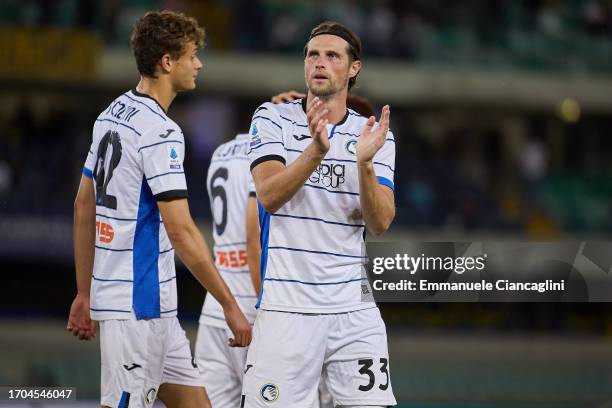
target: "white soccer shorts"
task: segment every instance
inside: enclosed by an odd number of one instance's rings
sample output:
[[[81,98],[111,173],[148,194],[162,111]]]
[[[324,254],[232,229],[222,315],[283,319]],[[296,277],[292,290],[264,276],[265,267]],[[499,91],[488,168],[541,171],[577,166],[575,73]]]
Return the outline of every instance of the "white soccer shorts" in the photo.
[[[239,408],[243,373],[248,348],[240,347],[228,347],[228,339],[234,336],[226,329],[200,324],[195,349],[196,362],[213,408]]]
[[[160,385],[164,383],[194,386],[204,386],[197,369],[193,363],[189,343],[184,331],[176,317],[140,320],[105,320],[100,322],[101,372],[101,404],[106,406],[124,408],[129,404],[129,408],[151,407],[156,398]]]
[[[392,406],[396,404],[391,385],[386,329],[377,307],[347,313],[329,314],[306,314],[266,311],[260,311],[254,325],[253,338],[247,357],[241,402],[242,408],[310,408],[317,399],[317,389],[322,370],[335,405],[345,406],[358,405]]]
[[[243,378],[247,355],[247,348],[229,347],[227,341],[233,334],[225,329],[214,327],[200,323],[195,349],[195,358],[213,408],[236,408],[240,406]],[[332,398],[323,379],[319,385],[319,396],[312,408],[333,408]]]

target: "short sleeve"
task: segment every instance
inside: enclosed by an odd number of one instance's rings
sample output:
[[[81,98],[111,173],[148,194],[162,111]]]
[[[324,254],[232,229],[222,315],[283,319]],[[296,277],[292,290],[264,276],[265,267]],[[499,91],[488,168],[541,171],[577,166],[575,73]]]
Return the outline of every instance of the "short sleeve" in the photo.
[[[271,160],[275,160],[286,164],[286,154],[281,124],[280,117],[275,107],[272,103],[266,102],[259,107],[254,113],[249,133],[249,158],[251,171],[259,164]]]
[[[377,179],[379,183],[388,187],[394,191],[395,151],[395,142],[394,137],[391,131],[388,130],[385,143],[381,149],[374,155],[373,164]]]
[[[82,172],[83,175],[87,177],[92,179],[94,178],[93,173],[95,165],[96,157],[94,151],[95,148],[93,142],[88,152]]]
[[[95,137],[92,137],[92,141],[83,167],[82,174],[87,177],[93,179],[94,177],[93,172],[95,168],[98,146],[99,142],[97,142]],[[94,124],[92,135],[96,135],[96,124]]]
[[[145,178],[156,200],[170,200],[180,198],[184,198],[188,196],[183,164],[185,148],[183,133],[176,124],[166,122],[141,136],[138,150]]]

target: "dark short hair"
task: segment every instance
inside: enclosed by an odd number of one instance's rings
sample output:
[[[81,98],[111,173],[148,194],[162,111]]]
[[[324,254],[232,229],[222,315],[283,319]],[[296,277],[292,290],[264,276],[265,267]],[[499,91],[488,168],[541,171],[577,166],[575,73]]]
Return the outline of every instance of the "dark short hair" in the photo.
[[[332,21],[326,21],[316,26],[316,27],[312,30],[307,43],[304,47],[304,58],[307,54],[308,42],[314,37],[325,34],[338,36],[348,42],[347,53],[351,62],[361,60],[362,45],[359,37],[350,29],[340,23]],[[348,88],[351,89],[355,83],[359,73],[350,79],[349,80]]]
[[[136,62],[138,70],[142,76],[155,77],[155,71],[157,64],[164,54],[169,53],[173,59],[178,59],[183,53],[188,42],[195,42],[198,47],[202,47],[204,42],[204,30],[193,17],[189,17],[181,13],[164,10],[148,12],[137,20],[134,25],[131,37],[131,46]]]

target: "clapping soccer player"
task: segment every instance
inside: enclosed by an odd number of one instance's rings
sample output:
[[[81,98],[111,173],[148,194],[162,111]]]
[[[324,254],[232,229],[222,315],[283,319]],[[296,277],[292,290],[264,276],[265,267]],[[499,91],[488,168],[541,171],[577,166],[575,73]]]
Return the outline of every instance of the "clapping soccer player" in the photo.
[[[217,272],[205,241],[190,216],[183,164],[185,145],[181,129],[166,113],[177,92],[195,89],[196,77],[202,65],[196,53],[203,41],[203,31],[194,19],[178,13],[164,11],[146,13],[134,26],[131,43],[141,79],[136,88],[119,96],[97,117],[93,130],[93,140],[85,164],[75,204],[74,229],[75,260],[78,292],[70,310],[68,329],[81,339],[91,339],[96,333],[95,321],[100,321],[101,369],[101,405],[111,407],[150,407],[158,396],[167,407],[210,407],[198,370],[192,363],[189,343],[177,319],[176,278],[174,260],[175,252],[199,281],[219,302],[228,325],[233,334],[229,341],[231,346],[248,346],[252,330],[227,286]]]
[[[258,214],[255,188],[250,172],[247,154],[249,147],[249,139],[247,134],[239,134],[234,139],[219,146],[213,153],[207,175],[207,186],[213,217],[213,232],[215,261],[217,268],[235,296],[243,312],[251,323],[255,320],[256,312],[255,306],[261,285],[260,270],[260,252]],[[222,308],[214,298],[207,294],[199,321],[199,327],[195,350],[196,361],[213,407],[239,407],[247,351],[243,348],[229,348],[225,340],[228,328],[223,318]],[[282,103],[306,96],[296,91],[287,91],[272,97],[272,103]],[[333,406],[322,383],[319,392],[319,398],[311,408],[329,408]]]
[[[361,68],[361,45],[357,36],[342,24],[327,22],[314,28],[304,50],[304,70],[308,91],[307,98],[279,105],[264,103],[255,111],[250,131],[250,165],[257,192],[262,250],[262,288],[258,301],[259,313],[254,326],[254,339],[247,356],[242,399],[242,407],[308,407],[314,403],[322,369],[335,404],[344,407],[379,407],[395,405],[391,384],[385,325],[375,304],[361,300],[362,290],[368,290],[362,271],[365,258],[362,248],[365,230],[378,236],[388,229],[395,215],[393,185],[395,147],[393,135],[388,131],[390,108],[384,106],[378,123],[374,117],[363,117],[346,107],[347,95]]]

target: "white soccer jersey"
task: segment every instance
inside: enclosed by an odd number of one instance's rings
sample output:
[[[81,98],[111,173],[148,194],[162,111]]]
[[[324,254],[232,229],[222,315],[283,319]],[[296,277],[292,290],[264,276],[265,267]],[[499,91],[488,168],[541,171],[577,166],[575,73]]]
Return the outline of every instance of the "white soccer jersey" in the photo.
[[[360,207],[359,184],[355,152],[357,140],[367,122],[366,118],[349,109],[343,120],[335,125],[327,125],[331,148],[318,167],[292,198],[273,215],[261,208],[259,212],[262,248],[262,289],[258,303],[262,309],[306,313],[338,313],[373,307],[372,303],[362,302],[361,295],[366,279],[362,277],[362,269],[366,258],[362,248],[364,242],[365,226]],[[278,160],[289,166],[312,141],[305,112],[305,99],[278,105],[266,102],[256,110],[251,124],[249,157],[252,169],[258,164],[268,160]],[[388,132],[386,142],[373,159],[374,167],[379,183],[393,189],[395,145],[392,133]]]
[[[178,125],[170,119],[156,101],[132,89],[114,100],[107,109],[97,117],[93,130],[93,140],[82,172],[94,180],[96,200],[96,225],[95,258],[91,290],[91,317],[96,320],[117,319],[140,319],[175,316],[177,308],[174,252],[160,217],[157,200],[188,197],[183,167],[184,137]]]
[[[254,195],[255,188],[249,169],[249,163],[247,154],[249,143],[248,135],[240,134],[234,139],[218,147],[213,154],[207,176],[207,186],[213,217],[213,231],[215,260],[216,266],[238,303],[242,311],[250,322],[254,321],[256,313],[255,305],[257,300],[248,268],[246,246],[246,209],[249,195]],[[224,316],[222,307],[213,296],[207,294],[200,319],[200,323],[222,328],[227,327]]]

